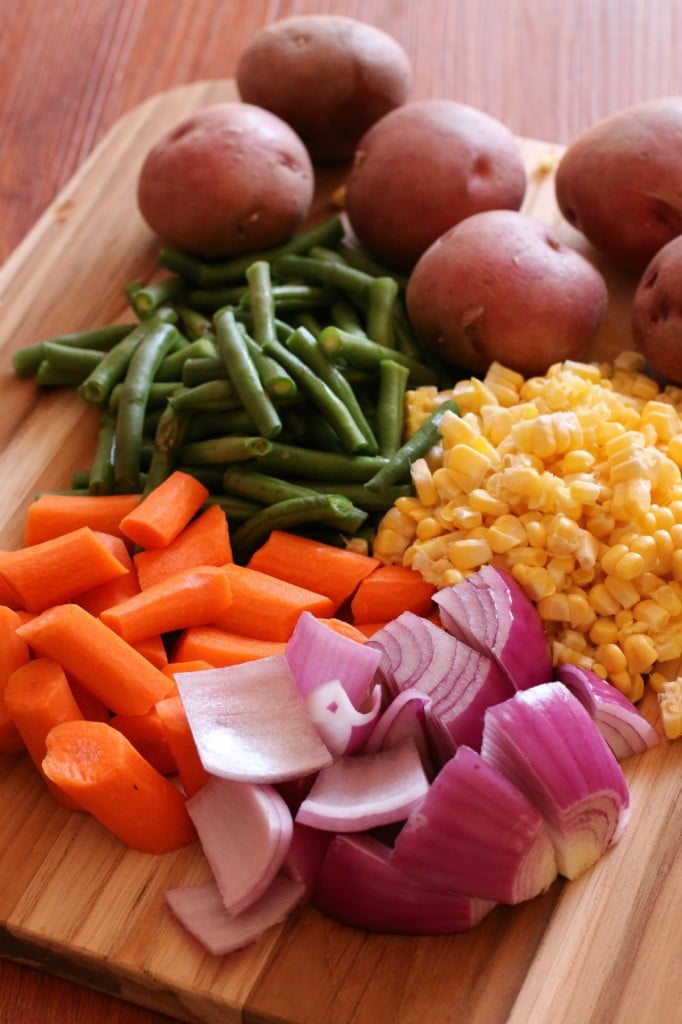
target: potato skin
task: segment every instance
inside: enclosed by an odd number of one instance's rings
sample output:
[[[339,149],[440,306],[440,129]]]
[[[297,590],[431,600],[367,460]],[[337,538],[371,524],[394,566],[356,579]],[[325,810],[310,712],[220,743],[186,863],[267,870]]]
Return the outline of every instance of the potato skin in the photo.
[[[645,358],[650,369],[670,381],[682,384],[682,236],[678,236],[660,249],[649,263],[642,276],[634,294],[632,310],[632,330],[636,345]]]
[[[316,162],[350,160],[360,138],[369,127],[391,110],[405,102],[412,88],[412,68],[408,55],[394,38],[372,25],[341,15],[300,15],[282,19],[268,26],[255,36],[242,52],[236,68],[236,80],[241,98],[270,110],[289,123],[300,136]]]
[[[552,363],[581,356],[587,344],[605,316],[608,302],[606,284],[597,269],[575,250],[561,242],[551,228],[539,221],[516,211],[495,210],[472,215],[436,241],[419,260],[409,278],[406,293],[406,309],[419,340],[444,361],[475,374],[483,374],[495,360],[527,376],[544,373]]]
[[[485,112],[450,100],[413,101],[391,112],[374,125],[359,142],[353,165],[346,184],[346,209],[351,226],[363,246],[377,259],[394,268],[408,271],[425,250],[441,235],[469,215],[492,208],[519,209],[526,190],[526,173],[519,147],[508,128]]]
[[[293,235],[309,211],[314,191],[314,172],[307,149],[289,125],[268,111],[242,102],[226,102],[204,107],[161,137],[146,155],[138,178],[137,205],[148,226],[167,244],[207,256],[231,256],[282,243]]]
[[[626,108],[596,123],[569,146],[559,164],[555,179],[556,198],[563,216],[589,239],[594,246],[623,268],[640,274],[654,255],[663,245],[682,232],[682,189],[680,185],[680,168],[682,164],[682,97],[669,97]]]

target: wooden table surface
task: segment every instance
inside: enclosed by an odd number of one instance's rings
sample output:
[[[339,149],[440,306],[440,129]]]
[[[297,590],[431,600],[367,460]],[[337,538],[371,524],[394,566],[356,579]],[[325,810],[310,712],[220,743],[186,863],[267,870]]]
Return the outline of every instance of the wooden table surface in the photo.
[[[231,77],[244,44],[267,22],[295,13],[342,13],[369,21],[394,35],[408,51],[414,65],[414,98],[445,97],[472,104],[503,120],[516,134],[565,144],[600,117],[629,104],[682,91],[682,62],[679,46],[682,0],[465,0],[22,0],[0,0],[0,122],[2,133],[0,168],[0,263],[4,261],[62,187],[122,114],[150,95],[193,80]],[[158,1024],[169,1019],[0,959],[0,1024]]]

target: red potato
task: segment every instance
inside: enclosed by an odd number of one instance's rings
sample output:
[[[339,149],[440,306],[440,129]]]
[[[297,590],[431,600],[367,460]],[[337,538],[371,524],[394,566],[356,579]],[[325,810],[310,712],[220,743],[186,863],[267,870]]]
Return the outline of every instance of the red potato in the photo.
[[[343,160],[352,157],[357,142],[367,129],[388,112],[406,101],[412,85],[412,68],[407,54],[396,40],[376,27],[349,17],[330,15],[301,15],[282,19],[268,26],[255,36],[242,52],[237,66],[236,79],[242,99],[268,109],[290,124],[303,140],[315,161]]]
[[[561,242],[549,226],[518,211],[495,210],[472,215],[436,241],[419,260],[409,278],[406,295],[407,312],[420,341],[450,364],[482,375],[494,360],[527,376],[543,374],[553,362],[578,358],[603,320],[607,307],[607,290],[603,277],[589,261],[575,250]]]
[[[558,167],[555,180],[556,197],[563,216],[588,238],[596,248],[627,270],[641,273],[657,251],[670,240],[682,232],[682,189],[680,171],[682,164],[682,95],[652,101],[621,110],[595,124],[568,147]]]
[[[448,100],[426,100],[408,103],[385,116],[368,131],[358,145],[346,188],[346,210],[352,229],[364,248],[379,261],[401,270],[409,270],[434,240],[469,215],[492,208],[519,209],[525,193],[527,175],[515,137],[503,124],[480,110]]]
[[[637,347],[644,356],[650,369],[671,381],[682,384],[682,235],[662,247],[653,258],[642,276],[634,295],[632,311],[632,330]]]
[[[140,211],[148,225],[167,244],[206,256],[232,256],[283,243],[294,234],[310,209],[314,191],[314,173],[308,151],[290,126],[270,112],[242,102],[226,102],[202,108],[159,139],[147,154],[139,174],[137,198]]]

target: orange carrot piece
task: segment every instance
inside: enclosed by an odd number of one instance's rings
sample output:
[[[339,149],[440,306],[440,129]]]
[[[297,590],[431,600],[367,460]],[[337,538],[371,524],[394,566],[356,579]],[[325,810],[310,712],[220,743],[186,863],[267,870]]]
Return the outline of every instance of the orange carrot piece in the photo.
[[[0,753],[16,753],[25,750],[24,742],[5,703],[5,690],[12,673],[30,660],[31,652],[27,642],[19,637],[16,630],[24,621],[21,615],[15,610],[3,604],[0,608]]]
[[[82,717],[89,720],[108,722],[111,716],[110,711],[102,701],[73,678],[69,678],[70,688],[82,713]]]
[[[218,505],[211,505],[184,528],[178,536],[166,546],[161,548],[151,548],[135,553],[134,560],[140,585],[143,590],[178,571],[200,565],[212,565],[219,566],[232,561],[232,554],[228,523],[223,509]]]
[[[432,600],[436,587],[424,580],[419,573],[407,566],[397,565],[382,565],[361,582],[351,602],[350,608],[352,621],[356,625],[381,621],[389,621],[397,617],[404,611],[409,610],[419,615],[429,615],[432,610]]]
[[[228,611],[232,601],[232,588],[224,567],[208,566],[198,566],[177,573],[155,584],[124,602],[102,612],[101,620],[131,644],[149,637],[193,626],[212,623]]]
[[[187,525],[211,494],[208,490],[198,479],[177,469],[169,475],[166,479],[143,498],[139,505],[121,519],[120,528],[124,535],[137,544],[146,548],[164,547],[174,540]]]
[[[123,733],[136,749],[157,771],[164,775],[170,775],[177,772],[176,762],[166,736],[156,705],[143,715],[114,715],[110,721],[110,725]]]
[[[53,606],[19,627],[17,632],[37,654],[52,657],[61,663],[68,676],[74,679],[97,697],[113,712],[125,714],[143,714],[154,704],[168,694],[172,684],[164,674],[104,623],[74,603]]]
[[[45,541],[86,526],[96,531],[122,536],[119,525],[122,518],[133,510],[140,502],[141,498],[139,494],[108,495],[98,496],[47,494],[40,496],[29,505],[26,515],[24,533],[24,544],[31,545]]]
[[[334,613],[353,594],[360,582],[380,565],[378,559],[301,536],[278,530],[273,530],[266,541],[249,559],[248,566],[272,576],[323,594],[330,598],[334,606]]]
[[[185,804],[185,798],[171,782],[146,761],[122,732],[105,723],[82,721],[71,721],[55,726],[47,736],[47,752],[43,762],[43,770],[52,781],[122,841],[134,849],[151,853],[168,852],[192,843],[196,838],[196,833]]]
[[[9,678],[5,690],[5,702],[30,757],[58,802],[74,810],[78,805],[43,774],[42,763],[46,753],[46,738],[52,727],[62,722],[83,719],[81,711],[72,692],[67,678],[60,664],[51,658],[35,658],[18,667]]]
[[[133,643],[132,646],[157,668],[163,670],[168,663],[168,656],[162,635],[154,635]]]
[[[199,660],[208,662],[212,667],[224,667],[258,659],[283,652],[286,646],[285,642],[263,640],[244,636],[211,626],[200,626],[187,629],[179,637],[172,655],[173,659],[178,662]]]
[[[366,639],[370,638],[373,634],[385,626],[388,623],[381,621],[381,622],[356,623],[355,628],[363,634]]]
[[[177,695],[160,701],[155,707],[161,721],[168,745],[172,752],[185,794],[189,797],[198,791],[211,777],[201,762],[181,698]]]
[[[288,640],[301,613],[306,610],[316,616],[329,617],[335,612],[333,602],[326,596],[249,567],[231,563],[222,567],[231,584],[233,600],[227,609],[213,618],[211,623],[230,632],[265,640],[282,642]]]
[[[348,621],[335,617],[329,618],[320,618],[320,621],[339,634],[353,640],[362,643],[366,642],[367,638],[366,634],[360,629]]]
[[[17,550],[0,552],[0,572],[15,590],[24,608],[37,613],[53,605],[62,603],[85,591],[124,574],[128,571],[102,541],[101,536],[89,527],[83,527],[47,541]]]
[[[97,535],[127,570],[126,574],[92,588],[76,596],[74,600],[92,614],[98,616],[105,609],[126,600],[139,592],[140,587],[135,566],[126,543],[121,537],[111,534],[98,533]]]
[[[170,678],[175,679],[176,674],[184,672],[200,671],[216,667],[203,659],[193,659],[188,661],[173,661],[168,663],[163,670]]]

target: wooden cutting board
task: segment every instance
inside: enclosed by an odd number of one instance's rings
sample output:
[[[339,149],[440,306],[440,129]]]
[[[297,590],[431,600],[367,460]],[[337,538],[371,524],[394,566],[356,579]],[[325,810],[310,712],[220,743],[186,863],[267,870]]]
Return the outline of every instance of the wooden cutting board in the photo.
[[[220,959],[206,955],[165,910],[163,891],[210,876],[198,847],[160,857],[128,851],[95,822],[55,805],[26,757],[0,755],[0,954],[187,1021],[260,1024],[565,1024],[625,1024],[682,1021],[679,982],[682,877],[679,860],[682,743],[667,743],[624,764],[632,795],[632,822],[624,838],[595,868],[573,884],[555,883],[545,895],[517,908],[497,908],[473,933],[449,937],[417,938],[372,935],[340,926],[310,909],[302,910],[248,949]],[[0,481],[0,548],[19,545],[26,506],[37,491],[67,487],[72,469],[88,466],[97,419],[71,393],[37,394],[32,381],[17,381],[11,373],[11,350],[59,332],[75,331],[126,317],[123,285],[153,271],[157,246],[135,209],[135,181],[145,151],[158,136],[200,105],[236,96],[231,81],[195,83],[152,98],[122,118],[0,271]],[[561,147],[520,139],[530,178],[525,210],[553,225],[575,246],[583,245],[562,221],[554,201],[552,172]],[[605,357],[630,346],[628,315],[633,282],[608,273],[612,301],[609,317],[591,354]],[[314,214],[331,213],[328,197],[344,173],[336,170],[322,179]],[[655,721],[657,703],[650,696],[646,710]]]

